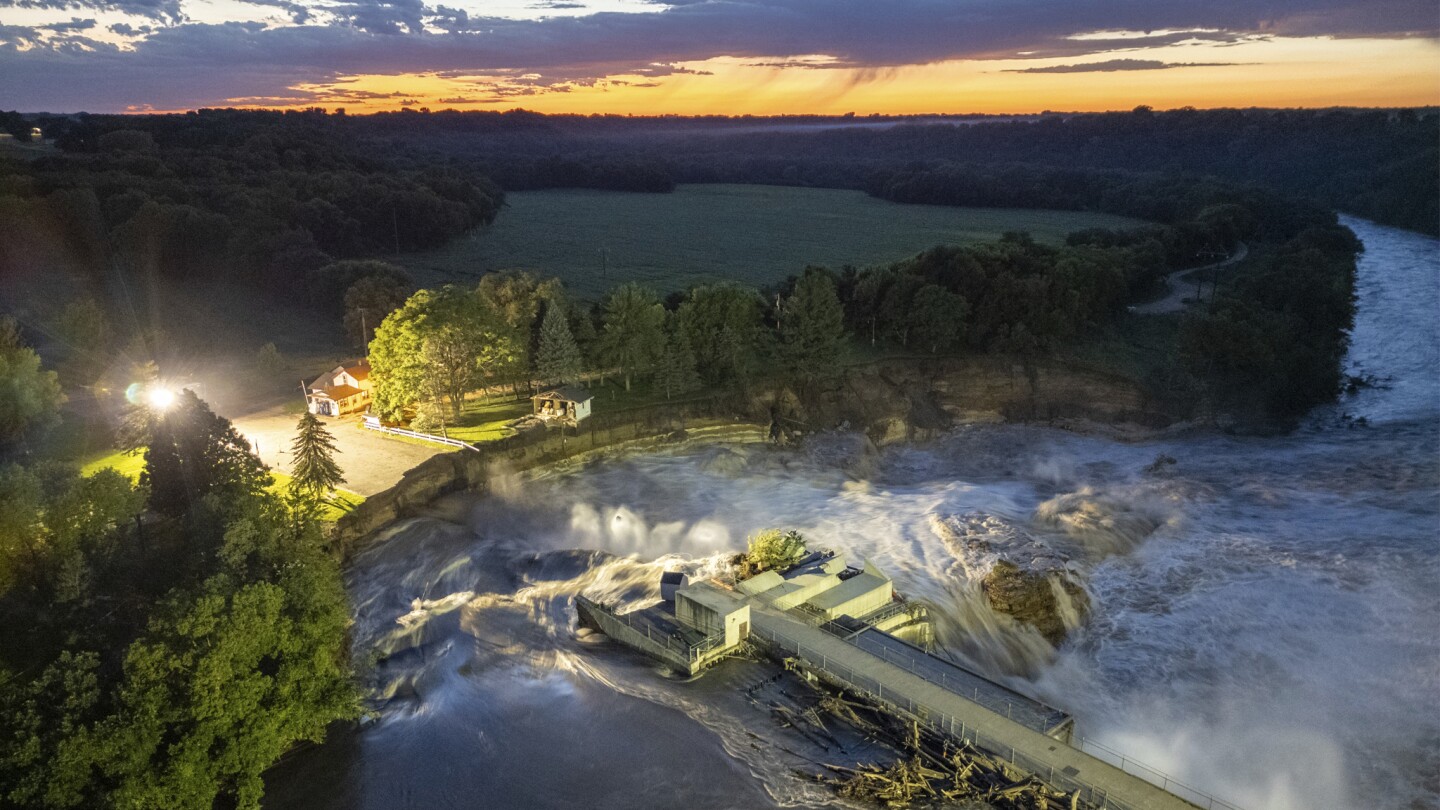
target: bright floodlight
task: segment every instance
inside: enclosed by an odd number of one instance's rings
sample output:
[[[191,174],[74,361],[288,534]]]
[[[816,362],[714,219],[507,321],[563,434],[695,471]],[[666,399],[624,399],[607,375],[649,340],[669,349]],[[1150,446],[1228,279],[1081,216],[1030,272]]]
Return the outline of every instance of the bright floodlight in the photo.
[[[150,389],[147,395],[148,402],[153,409],[157,411],[166,411],[172,406],[175,400],[175,396],[174,392],[166,388],[160,387]]]

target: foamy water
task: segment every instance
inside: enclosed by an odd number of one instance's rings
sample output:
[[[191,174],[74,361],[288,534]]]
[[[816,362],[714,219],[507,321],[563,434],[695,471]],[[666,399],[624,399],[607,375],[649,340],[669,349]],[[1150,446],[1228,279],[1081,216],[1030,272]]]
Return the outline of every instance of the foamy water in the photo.
[[[272,782],[272,806],[351,807],[595,806],[600,807],[736,807],[834,804],[832,795],[792,774],[826,755],[785,732],[741,694],[755,668],[737,661],[694,681],[674,681],[641,658],[598,638],[576,639],[570,601],[577,592],[623,604],[654,598],[659,571],[676,566],[703,577],[759,527],[783,526],[882,566],[905,594],[931,603],[946,654],[1075,714],[1078,732],[1245,808],[1428,807],[1440,803],[1440,638],[1440,508],[1440,284],[1436,241],[1356,221],[1349,223],[1366,242],[1351,368],[1386,381],[1319,412],[1294,436],[1267,439],[1212,436],[1129,444],[1030,427],[967,427],[938,443],[868,457],[855,437],[831,436],[797,452],[750,447],[742,469],[710,462],[722,449],[642,457],[513,482],[488,499],[450,501],[447,516],[400,523],[353,567],[348,584],[356,606],[356,650],[379,661],[367,675],[379,717],[371,726],[288,762]],[[988,514],[1068,556],[1091,596],[1092,615],[1059,650],[983,606],[975,583],[932,528],[935,515]],[[1147,471],[1160,453],[1178,463]]]

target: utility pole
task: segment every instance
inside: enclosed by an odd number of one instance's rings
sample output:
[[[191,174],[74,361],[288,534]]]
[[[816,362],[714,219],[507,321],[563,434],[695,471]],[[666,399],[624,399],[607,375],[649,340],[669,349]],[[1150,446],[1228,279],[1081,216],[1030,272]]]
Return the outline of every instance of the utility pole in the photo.
[[[398,258],[400,255],[400,251],[398,235],[398,217],[397,208],[392,201],[392,224],[394,239],[395,256]]]

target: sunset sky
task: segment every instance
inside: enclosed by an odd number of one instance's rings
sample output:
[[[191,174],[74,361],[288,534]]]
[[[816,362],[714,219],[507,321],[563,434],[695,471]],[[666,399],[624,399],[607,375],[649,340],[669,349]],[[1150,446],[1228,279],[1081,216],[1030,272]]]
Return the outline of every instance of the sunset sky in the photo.
[[[0,109],[103,112],[190,109],[209,106],[344,107],[352,113],[408,107],[652,114],[1008,112],[1191,107],[1440,105],[1440,11],[1433,0],[1122,0],[551,0],[442,0],[432,5],[424,0],[0,0]]]

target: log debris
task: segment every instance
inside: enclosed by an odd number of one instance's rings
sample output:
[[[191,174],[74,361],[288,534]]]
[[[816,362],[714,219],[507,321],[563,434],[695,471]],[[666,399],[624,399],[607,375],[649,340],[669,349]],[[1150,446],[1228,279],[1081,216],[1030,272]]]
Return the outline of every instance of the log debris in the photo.
[[[982,801],[1001,810],[1085,810],[1088,806],[1077,792],[1065,792],[1054,789],[1036,777],[1017,770],[1001,758],[985,752],[969,742],[956,742],[924,728],[915,720],[904,721],[851,695],[826,692],[806,715],[828,715],[890,745],[904,754],[888,766],[869,764],[844,765],[821,763],[827,772],[816,775],[818,780],[829,784],[844,798],[895,808],[914,806],[936,806],[962,800]]]

